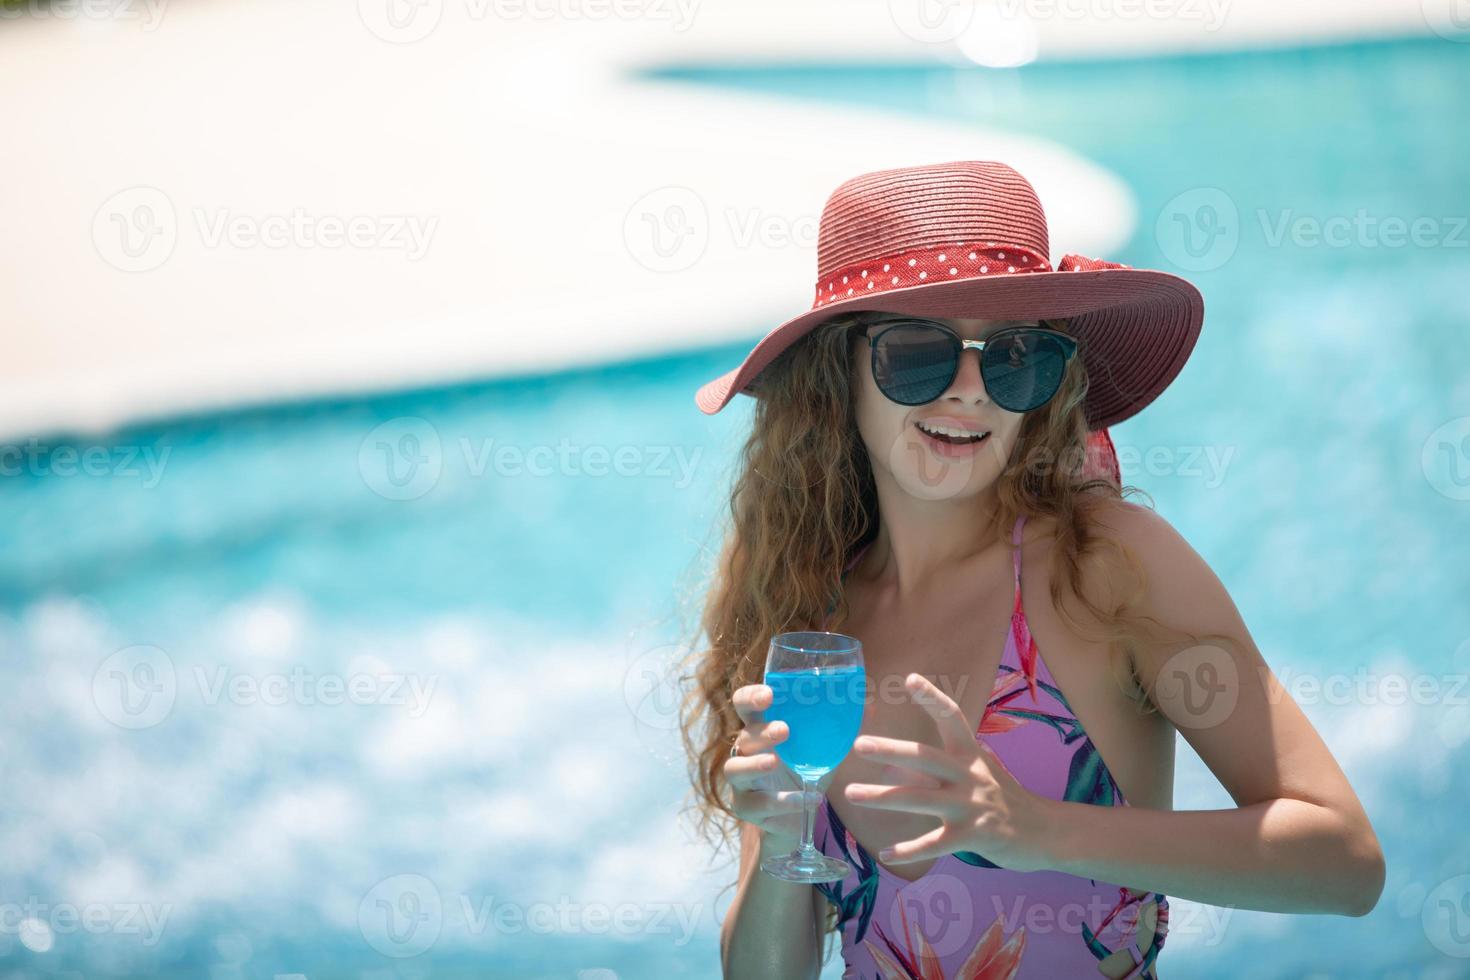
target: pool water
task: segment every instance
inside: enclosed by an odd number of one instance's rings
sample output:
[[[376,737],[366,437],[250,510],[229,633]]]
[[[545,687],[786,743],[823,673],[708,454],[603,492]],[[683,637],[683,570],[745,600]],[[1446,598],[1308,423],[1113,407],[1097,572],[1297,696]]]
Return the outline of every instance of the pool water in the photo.
[[[721,875],[701,877],[674,815],[685,788],[670,704],[643,684],[695,613],[749,404],[706,418],[691,403],[695,387],[739,361],[746,345],[542,377],[215,415],[129,429],[98,443],[38,442],[0,482],[0,725],[8,750],[0,755],[0,967],[9,976],[266,977],[717,976]],[[1450,94],[1470,88],[1470,45],[1408,40],[1251,53],[1047,64],[1000,72],[848,65],[665,68],[663,77],[823,103],[852,103],[1031,133],[1063,142],[1120,174],[1136,195],[1141,222],[1117,261],[1184,273],[1206,294],[1207,324],[1189,365],[1154,407],[1113,430],[1128,482],[1143,487],[1227,585],[1262,652],[1328,741],[1372,814],[1388,854],[1389,880],[1376,910],[1364,919],[1217,911],[1177,898],[1161,970],[1175,976],[1464,976],[1470,940],[1437,915],[1470,894],[1463,802],[1470,797],[1470,604],[1469,232],[1470,128]],[[1223,808],[1233,803],[1181,739],[1176,808]],[[1394,244],[1390,222],[1427,219],[1416,244]],[[1422,681],[1418,701],[1381,682],[1392,675]],[[1344,696],[1310,693],[1301,678],[1333,679]],[[62,907],[92,909],[93,928],[69,926]],[[76,454],[91,449],[93,472],[77,472]]]

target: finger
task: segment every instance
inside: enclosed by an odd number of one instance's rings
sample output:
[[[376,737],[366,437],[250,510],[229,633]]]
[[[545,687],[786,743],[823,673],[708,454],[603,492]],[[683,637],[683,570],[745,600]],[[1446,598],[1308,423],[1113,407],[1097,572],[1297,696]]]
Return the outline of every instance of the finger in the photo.
[[[777,743],[789,737],[789,724],[782,720],[767,720],[754,722],[746,726],[738,743],[742,746],[741,750],[742,754],[751,754],[768,750]]]
[[[945,790],[910,786],[886,786],[868,783],[849,783],[844,790],[847,799],[861,805],[878,809],[923,813],[946,817],[950,815],[954,807],[953,794]]]
[[[946,828],[942,826],[911,840],[897,843],[879,852],[878,859],[888,864],[898,864],[937,858],[953,850],[946,842]]]
[[[777,744],[789,737],[789,726],[785,721],[775,720],[767,722],[755,722],[738,732],[734,742],[736,752],[730,758],[751,757],[772,752]]]
[[[723,770],[727,782],[734,790],[748,790],[759,782],[784,767],[779,758],[774,753],[762,753],[754,756],[734,757],[727,760]]]
[[[952,780],[959,777],[962,767],[953,757],[927,744],[875,735],[862,735],[854,742],[854,750],[864,759],[908,769],[944,780]]]
[[[732,704],[744,726],[748,726],[753,722],[759,722],[764,720],[761,713],[772,704],[773,693],[770,687],[764,684],[752,684],[739,687],[732,696]]]
[[[952,752],[972,741],[971,729],[956,702],[920,673],[909,673],[905,680],[905,688],[913,700],[923,706],[936,723],[945,749]]]
[[[891,765],[882,765],[873,781],[881,785],[899,785],[937,789],[947,785],[947,781],[909,769]]]

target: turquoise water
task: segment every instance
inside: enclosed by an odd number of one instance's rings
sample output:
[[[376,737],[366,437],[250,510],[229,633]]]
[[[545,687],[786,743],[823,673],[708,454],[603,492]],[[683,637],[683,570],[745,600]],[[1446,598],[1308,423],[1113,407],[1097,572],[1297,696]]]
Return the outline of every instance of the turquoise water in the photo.
[[[848,754],[861,727],[867,692],[866,674],[862,666],[767,671],[763,682],[772,689],[772,704],[762,713],[766,721],[783,721],[788,727],[789,737],[776,744],[775,753],[797,776],[813,781],[836,768]]]
[[[673,817],[685,785],[669,699],[645,683],[688,618],[726,513],[721,496],[750,406],[706,418],[692,406],[694,387],[736,363],[746,343],[700,353],[541,378],[205,417],[128,430],[108,439],[106,473],[69,475],[65,445],[41,445],[24,471],[0,478],[0,735],[0,899],[50,920],[50,945],[0,929],[0,967],[8,976],[253,977],[574,977],[715,976],[725,873],[698,882]],[[1188,272],[1207,297],[1207,324],[1190,364],[1154,407],[1114,430],[1128,482],[1142,486],[1227,585],[1262,652],[1323,734],[1368,807],[1388,852],[1389,880],[1376,911],[1362,919],[1235,912],[1215,927],[1178,899],[1166,957],[1179,977],[1464,976],[1467,948],[1435,911],[1464,898],[1470,843],[1463,833],[1469,723],[1457,679],[1470,670],[1470,503],[1449,466],[1470,417],[1470,264],[1452,226],[1470,210],[1470,128],[1452,96],[1470,84],[1470,45],[1412,41],[1249,54],[1037,65],[1011,72],[831,65],[669,70],[666,77],[823,103],[844,102],[1012,129],[1062,141],[1119,173],[1138,197],[1140,228],[1114,261]],[[1364,232],[1346,245],[1311,244],[1311,222],[1336,228],[1362,208],[1372,217],[1436,222],[1438,244],[1394,245]],[[1181,740],[1176,807],[1233,805]],[[143,698],[127,716],[97,676],[131,678]],[[1430,697],[1407,703],[1381,682],[1392,675],[1429,682]],[[540,470],[513,461],[566,439],[576,451]],[[51,910],[88,906],[105,928],[69,929]],[[592,446],[636,457],[621,473],[597,464]],[[1310,680],[1338,680],[1346,696],[1311,695]],[[1217,221],[1223,204],[1235,208],[1234,233]]]

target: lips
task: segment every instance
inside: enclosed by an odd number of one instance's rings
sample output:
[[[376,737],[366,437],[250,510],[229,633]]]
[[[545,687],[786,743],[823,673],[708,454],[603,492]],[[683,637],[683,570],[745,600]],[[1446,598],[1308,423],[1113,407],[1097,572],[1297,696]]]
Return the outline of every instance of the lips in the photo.
[[[950,416],[936,416],[916,421],[915,426],[924,434],[942,442],[959,445],[982,442],[989,430],[979,422]]]
[[[935,454],[941,457],[952,458],[966,457],[978,452],[979,447],[988,444],[989,432],[980,438],[956,439],[948,436],[932,434],[916,423],[915,429],[926,446]]]

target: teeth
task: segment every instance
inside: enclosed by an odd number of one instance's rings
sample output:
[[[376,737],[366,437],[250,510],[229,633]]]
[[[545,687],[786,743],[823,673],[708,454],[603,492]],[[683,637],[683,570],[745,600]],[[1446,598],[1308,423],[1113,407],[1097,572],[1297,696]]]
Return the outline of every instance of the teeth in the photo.
[[[956,438],[963,438],[981,436],[987,433],[960,429],[938,424],[919,422],[918,426],[929,433],[944,435]]]

